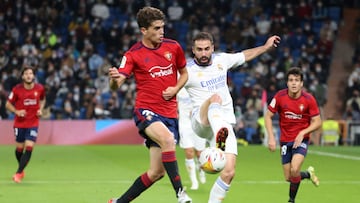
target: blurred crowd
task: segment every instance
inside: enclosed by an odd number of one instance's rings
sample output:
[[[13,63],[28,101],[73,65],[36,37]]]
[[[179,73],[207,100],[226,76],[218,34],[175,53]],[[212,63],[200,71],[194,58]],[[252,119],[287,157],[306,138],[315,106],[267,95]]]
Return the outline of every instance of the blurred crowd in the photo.
[[[344,111],[342,118],[345,120],[360,121],[360,19],[359,17],[356,21],[356,26],[357,32],[354,55],[353,56],[351,65],[351,69],[352,71],[348,78],[345,94]]]
[[[250,142],[256,142],[253,135],[258,134],[258,119],[262,117],[264,108],[277,90],[286,87],[284,79],[286,70],[292,66],[300,66],[305,74],[305,88],[316,96],[321,107],[326,103],[327,83],[333,45],[338,26],[341,21],[341,7],[344,1],[306,0],[293,1],[283,0],[195,0],[191,1],[169,0],[81,0],[77,1],[69,0],[2,0],[0,11],[0,72],[1,118],[5,119],[13,116],[6,111],[4,104],[12,87],[19,82],[19,71],[23,65],[35,66],[37,73],[37,81],[45,86],[47,95],[47,103],[44,119],[82,119],[131,118],[136,86],[131,78],[116,92],[111,92],[108,87],[107,68],[118,65],[124,52],[141,37],[135,17],[138,10],[144,6],[152,6],[160,8],[168,16],[165,31],[166,37],[178,40],[186,52],[187,57],[191,59],[191,38],[200,31],[208,31],[215,36],[215,46],[217,51],[235,52],[263,44],[268,37],[274,34],[279,35],[282,39],[280,47],[274,51],[263,55],[254,61],[230,71],[228,80],[238,119],[236,130]],[[360,70],[358,58],[355,68]]]

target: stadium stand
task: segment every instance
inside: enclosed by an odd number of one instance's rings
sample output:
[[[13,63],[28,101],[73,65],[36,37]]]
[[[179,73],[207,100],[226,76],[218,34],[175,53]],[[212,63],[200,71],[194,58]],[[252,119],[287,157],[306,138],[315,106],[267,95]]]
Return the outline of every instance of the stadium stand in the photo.
[[[229,81],[240,121],[247,112],[248,93],[255,89],[264,106],[274,91],[284,87],[284,73],[290,66],[300,66],[305,73],[305,88],[319,98],[327,98],[328,79],[331,74],[332,52],[338,35],[337,30],[342,23],[344,6],[356,6],[357,1],[343,1],[339,0],[295,1],[278,0],[274,1],[238,1],[232,0],[196,1],[122,1],[81,1],[19,0],[4,2],[0,9],[0,55],[1,97],[3,101],[18,81],[20,68],[27,64],[37,67],[37,81],[45,85],[47,92],[47,109],[50,113],[47,119],[85,119],[108,118],[127,118],[131,116],[131,108],[135,86],[132,80],[128,81],[123,88],[114,93],[109,92],[101,81],[104,71],[111,65],[118,65],[123,54],[140,36],[135,17],[137,10],[146,5],[158,7],[168,15],[169,21],[166,26],[167,37],[176,38],[185,49],[187,57],[191,56],[191,39],[198,31],[207,30],[214,34],[217,50],[232,52],[262,44],[267,37],[273,34],[281,35],[282,40],[280,48],[273,52],[262,56],[250,63],[229,72]],[[1,118],[6,119],[12,117],[4,108],[4,102],[1,102]],[[64,110],[64,105],[70,105],[75,113],[70,116]],[[72,95],[69,102],[64,102],[69,91]],[[356,50],[355,59],[359,59],[359,50]],[[319,103],[323,109],[327,101]],[[109,112],[100,114],[95,112]]]

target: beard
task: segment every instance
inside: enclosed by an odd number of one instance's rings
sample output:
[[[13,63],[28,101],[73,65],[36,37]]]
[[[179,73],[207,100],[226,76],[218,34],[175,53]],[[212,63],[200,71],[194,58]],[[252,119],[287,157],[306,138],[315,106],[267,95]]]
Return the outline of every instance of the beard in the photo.
[[[195,56],[196,62],[199,64],[197,65],[204,66],[208,66],[210,64],[211,58],[212,57],[203,56],[199,58],[196,58]]]

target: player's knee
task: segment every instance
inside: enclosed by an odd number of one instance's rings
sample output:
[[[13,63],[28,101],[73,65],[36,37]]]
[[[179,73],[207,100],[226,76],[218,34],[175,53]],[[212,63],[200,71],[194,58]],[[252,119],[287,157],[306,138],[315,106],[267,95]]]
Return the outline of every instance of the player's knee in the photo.
[[[161,143],[159,143],[163,150],[164,149],[171,149],[175,148],[175,141],[173,137],[171,136],[163,136],[160,140]]]
[[[148,176],[149,174],[149,179],[153,181],[154,182],[159,180],[163,178],[165,174],[165,170],[158,170],[156,171],[149,171]]]
[[[292,167],[291,168],[290,172],[291,176],[291,177],[295,177],[298,176],[299,172],[300,174],[300,169]]]

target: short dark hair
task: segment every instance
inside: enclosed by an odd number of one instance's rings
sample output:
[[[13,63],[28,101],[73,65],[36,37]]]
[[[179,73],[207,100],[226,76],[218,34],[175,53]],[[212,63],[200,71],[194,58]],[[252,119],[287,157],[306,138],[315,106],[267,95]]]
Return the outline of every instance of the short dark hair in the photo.
[[[33,74],[35,74],[35,70],[34,67],[30,66],[24,66],[21,71],[21,76],[23,76],[24,72],[27,70],[32,70]]]
[[[159,9],[153,7],[147,6],[139,10],[136,17],[137,17],[137,21],[139,28],[145,27],[143,28],[149,28],[151,25],[151,23],[157,20],[165,21],[165,16],[163,12]]]
[[[289,68],[286,74],[286,80],[288,80],[289,75],[295,75],[300,76],[301,81],[303,81],[303,74],[302,70],[298,67],[292,67],[290,68]]]
[[[194,45],[195,41],[202,40],[208,40],[212,43],[210,44],[214,44],[214,40],[212,35],[210,33],[206,32],[199,32],[198,35],[197,33],[193,39],[193,43]]]

